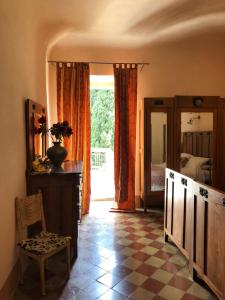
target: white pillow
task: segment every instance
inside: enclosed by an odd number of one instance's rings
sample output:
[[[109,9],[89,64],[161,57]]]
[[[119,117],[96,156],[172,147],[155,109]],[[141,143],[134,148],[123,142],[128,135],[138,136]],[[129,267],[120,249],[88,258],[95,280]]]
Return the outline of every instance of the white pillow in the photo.
[[[180,173],[184,175],[192,178],[193,179],[197,178],[196,177],[196,170],[192,170],[194,169],[183,167],[185,168],[182,168],[180,169]]]
[[[192,166],[193,167],[199,167],[209,161],[210,158],[202,157],[197,157],[193,156],[191,157],[190,157],[186,165],[186,167]]]
[[[194,156],[190,157],[186,165],[185,164],[185,168],[182,169],[181,172],[182,173],[185,175],[189,176],[195,179],[196,179],[198,172],[198,171],[201,166],[202,165],[209,161],[210,158],[201,157],[197,157]]]
[[[189,158],[193,157],[193,155],[188,153],[181,153],[181,158],[185,157]]]

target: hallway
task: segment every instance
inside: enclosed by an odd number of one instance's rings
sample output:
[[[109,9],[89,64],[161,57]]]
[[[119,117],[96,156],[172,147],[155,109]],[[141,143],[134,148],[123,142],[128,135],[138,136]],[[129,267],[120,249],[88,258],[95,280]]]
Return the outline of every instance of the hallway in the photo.
[[[141,212],[136,214],[116,213],[107,212],[112,204],[111,202],[96,202],[92,201],[90,214],[84,217],[80,226],[79,239],[79,256],[71,271],[70,281],[66,282],[65,277],[66,271],[65,256],[59,256],[50,260],[46,276],[46,297],[40,297],[39,276],[37,265],[31,264],[25,278],[25,285],[18,288],[14,300],[36,299],[85,300],[97,299],[104,300],[117,300],[132,299],[143,300],[154,299],[183,300],[216,299],[208,291],[192,281],[189,275],[185,260],[175,247],[169,244],[163,245],[163,214],[157,210],[147,214]]]

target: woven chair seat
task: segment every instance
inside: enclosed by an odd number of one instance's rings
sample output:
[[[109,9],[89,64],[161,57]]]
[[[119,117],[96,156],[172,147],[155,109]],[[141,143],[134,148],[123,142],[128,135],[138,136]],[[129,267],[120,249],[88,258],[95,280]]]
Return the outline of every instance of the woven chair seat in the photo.
[[[40,234],[35,236],[35,237],[23,240],[17,244],[21,247],[21,248],[34,254],[39,255],[47,254],[53,251],[62,246],[65,246],[67,242],[70,237],[65,237],[57,235],[57,234],[44,231],[43,230]]]

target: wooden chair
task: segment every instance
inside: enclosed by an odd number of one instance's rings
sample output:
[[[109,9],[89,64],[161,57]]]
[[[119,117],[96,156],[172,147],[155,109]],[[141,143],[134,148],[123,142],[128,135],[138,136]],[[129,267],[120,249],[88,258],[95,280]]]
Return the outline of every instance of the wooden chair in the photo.
[[[39,262],[40,270],[41,287],[42,295],[45,295],[45,263],[48,258],[64,249],[67,249],[67,254],[68,274],[70,274],[70,241],[71,237],[67,237],[59,236],[56,234],[47,232],[46,227],[43,208],[42,199],[42,195],[39,191],[39,193],[34,195],[28,196],[24,198],[16,198],[16,209],[17,225],[19,241],[18,244],[19,248],[20,270],[21,268],[20,276],[20,280],[23,284],[23,275],[25,268],[24,263],[25,255]],[[41,221],[42,229],[41,233],[34,237],[28,239],[28,226],[29,226],[39,221]]]

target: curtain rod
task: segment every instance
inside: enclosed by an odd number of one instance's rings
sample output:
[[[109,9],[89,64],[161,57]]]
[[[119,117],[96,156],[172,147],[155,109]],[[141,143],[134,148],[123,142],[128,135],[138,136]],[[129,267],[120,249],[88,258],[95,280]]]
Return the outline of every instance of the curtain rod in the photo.
[[[95,61],[97,62],[91,61],[93,62],[79,62],[81,63],[96,64],[135,64],[145,66],[143,65],[148,65],[151,63],[143,62],[137,62],[139,63],[131,62],[133,63],[128,62],[124,63],[112,62],[99,62]],[[77,63],[74,61],[48,61],[48,63]]]

